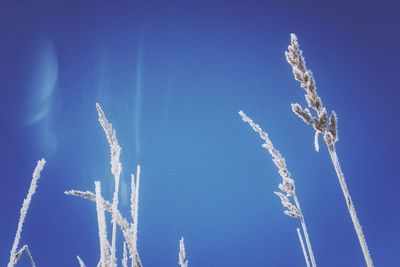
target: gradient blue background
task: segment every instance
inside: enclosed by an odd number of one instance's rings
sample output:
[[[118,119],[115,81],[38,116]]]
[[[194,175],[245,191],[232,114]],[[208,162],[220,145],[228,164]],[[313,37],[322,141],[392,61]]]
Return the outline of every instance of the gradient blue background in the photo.
[[[265,129],[286,159],[297,185],[297,190],[307,222],[318,266],[364,267],[362,254],[336,177],[325,146],[317,154],[313,147],[313,131],[290,111],[290,102],[306,103],[301,90],[283,56],[292,32],[297,34],[309,67],[314,71],[320,96],[329,110],[335,110],[339,117],[339,133],[338,154],[376,266],[399,267],[400,236],[398,199],[399,187],[399,137],[400,133],[398,104],[400,23],[396,1],[296,1],[4,1],[0,2],[0,178],[0,265],[5,266],[16,230],[20,207],[29,187],[32,171],[38,159],[45,156],[47,163],[26,219],[21,244],[28,243],[38,266],[77,266],[76,255],[80,255],[88,266],[95,266],[99,253],[95,204],[88,201],[63,195],[66,189],[94,190],[94,180],[102,180],[104,195],[110,200],[114,188],[109,166],[109,148],[95,112],[95,102],[99,101],[116,130],[122,149],[123,176],[120,209],[129,216],[129,178],[137,163],[142,166],[139,225],[139,250],[144,266],[178,266],[178,239],[185,236],[189,266],[305,266],[296,231],[297,221],[283,215],[283,208],[273,193],[281,179],[268,154],[261,147],[261,140],[240,118],[237,112],[242,109]],[[25,257],[18,266],[28,266]]]

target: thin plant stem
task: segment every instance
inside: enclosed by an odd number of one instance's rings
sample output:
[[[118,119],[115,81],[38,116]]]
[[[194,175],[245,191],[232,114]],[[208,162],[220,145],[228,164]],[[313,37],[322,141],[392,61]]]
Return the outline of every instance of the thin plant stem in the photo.
[[[101,194],[101,184],[99,181],[95,181],[96,203],[97,212],[98,224],[99,231],[100,249],[100,256],[101,254],[100,260],[101,264],[99,265],[102,267],[106,267],[108,262],[108,256],[109,252],[107,246],[107,234],[105,216],[104,211],[104,207]]]
[[[139,165],[137,166],[136,175],[136,180],[134,175],[132,173],[131,180],[131,214],[133,223],[131,225],[132,230],[131,231],[132,235],[131,238],[131,242],[133,246],[133,255],[131,255],[133,260],[134,260],[134,265],[131,266],[134,267],[140,266],[137,256],[137,243],[138,225],[138,221],[139,199],[140,177],[140,172],[141,170]]]
[[[352,200],[346,183],[345,178],[340,165],[334,144],[327,144],[329,153],[337,175],[343,194],[345,198],[347,207],[351,217],[362,251],[368,267],[372,267],[373,265],[372,259],[363,233],[362,227],[360,223]]]
[[[310,267],[309,259],[308,258],[306,247],[305,247],[301,232],[299,228],[296,228],[296,229],[298,236],[302,249],[305,260],[307,267]]]
[[[83,261],[78,254],[77,259],[79,263],[80,267],[86,267],[85,263]]]
[[[128,267],[128,256],[127,251],[126,244],[124,241],[123,246],[123,251],[122,266],[124,267]]]
[[[305,221],[304,216],[301,216],[300,219],[301,224],[307,247],[307,250],[309,254],[312,266],[315,267],[316,267],[316,264],[314,254],[312,248],[311,243],[307,229],[307,227]],[[296,194],[294,194],[293,197],[296,206],[302,214],[303,214],[301,210],[300,204]]]

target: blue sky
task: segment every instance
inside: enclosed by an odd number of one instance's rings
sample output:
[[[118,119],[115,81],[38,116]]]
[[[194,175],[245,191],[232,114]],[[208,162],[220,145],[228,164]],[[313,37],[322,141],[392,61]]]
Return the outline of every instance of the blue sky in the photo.
[[[328,110],[335,110],[339,118],[338,155],[376,266],[396,266],[398,262],[400,217],[397,205],[399,182],[398,66],[399,21],[396,1],[295,1],[112,1],[1,1],[0,6],[0,148],[1,179],[0,266],[7,263],[17,225],[20,207],[29,187],[31,174],[37,160],[44,157],[47,163],[26,219],[21,244],[28,244],[38,266],[77,266],[76,255],[80,255],[89,266],[95,266],[99,255],[96,209],[94,203],[63,195],[64,191],[72,188],[94,191],[94,180],[101,180],[105,197],[112,200],[113,182],[110,170],[108,144],[97,119],[95,103],[99,102],[115,128],[122,149],[123,179],[121,186],[120,210],[129,216],[129,177],[139,163],[142,167],[139,219],[139,250],[144,266],[178,266],[178,240],[184,235],[190,266],[305,266],[296,231],[297,221],[283,215],[283,209],[275,194],[280,178],[270,156],[261,146],[261,140],[240,118],[237,112],[242,109],[268,132],[275,145],[284,156],[297,185],[297,191],[307,223],[318,266],[364,266],[363,258],[327,149],[323,146],[318,154],[313,147],[313,131],[295,116],[289,107],[292,102],[305,103],[303,94],[283,56],[292,33],[296,33],[309,66],[314,72],[319,94]],[[25,258],[19,266],[27,265]]]

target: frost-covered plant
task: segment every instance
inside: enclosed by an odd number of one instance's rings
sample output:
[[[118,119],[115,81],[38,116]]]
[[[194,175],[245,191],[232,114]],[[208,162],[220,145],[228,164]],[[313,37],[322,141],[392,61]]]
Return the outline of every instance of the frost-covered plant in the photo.
[[[188,267],[188,260],[186,258],[186,253],[185,249],[184,238],[181,238],[179,242],[179,263],[180,267]]]
[[[306,242],[307,246],[307,250],[310,257],[312,266],[315,267],[316,265],[314,255],[311,244],[305,221],[296,192],[295,184],[292,178],[290,173],[287,168],[285,160],[280,153],[274,146],[269,137],[267,133],[263,131],[261,127],[257,124],[242,111],[239,112],[239,113],[243,120],[249,124],[255,132],[257,132],[262,140],[264,141],[263,147],[269,152],[273,159],[274,164],[277,166],[279,173],[282,178],[282,182],[277,186],[282,192],[274,192],[280,199],[281,203],[286,209],[284,212],[287,216],[298,219],[300,220],[303,232]],[[304,247],[304,243],[300,233],[299,238],[302,245],[304,256],[308,267],[309,263],[307,253]],[[293,198],[294,204],[291,201]]]
[[[119,158],[121,149],[118,143],[115,130],[112,128],[112,124],[108,122],[104,113],[99,104],[95,103],[100,123],[105,133],[110,146],[111,156],[111,171],[114,176],[115,189],[112,203],[104,199],[101,194],[101,185],[100,181],[95,181],[95,193],[89,191],[71,190],[65,192],[65,194],[84,198],[96,203],[98,227],[99,229],[100,255],[100,259],[97,267],[113,267],[117,266],[117,259],[115,255],[115,246],[113,249],[113,242],[115,243],[116,228],[114,231],[114,226],[118,225],[122,232],[124,238],[123,243],[123,253],[121,263],[123,267],[128,267],[128,258],[131,258],[131,267],[143,267],[137,249],[138,220],[139,200],[140,178],[141,168],[137,165],[136,175],[131,174],[131,192],[130,203],[132,223],[129,223],[122,215],[118,208],[118,193],[119,181],[122,168]],[[107,228],[105,216],[105,212],[111,213],[113,226],[111,246],[107,237]],[[188,267],[188,262],[185,257],[185,250],[182,237],[180,243],[179,264],[183,267]],[[86,267],[81,258],[77,256],[80,267]]]
[[[96,108],[98,113],[99,121],[104,131],[108,141],[110,147],[111,157],[111,171],[114,177],[114,185],[115,187],[113,196],[112,209],[113,210],[112,215],[112,235],[111,252],[111,256],[110,260],[113,266],[117,265],[116,264],[116,259],[115,255],[116,247],[116,220],[115,216],[116,212],[115,212],[118,208],[118,201],[119,187],[120,175],[122,170],[122,166],[119,159],[120,157],[121,149],[118,143],[115,130],[112,128],[112,124],[108,122],[103,111],[98,103],[96,103]]]
[[[34,267],[36,266],[34,262],[33,258],[30,252],[28,245],[24,245],[17,253],[19,242],[21,237],[22,229],[32,198],[36,191],[37,185],[39,179],[46,162],[43,158],[37,162],[37,165],[34,170],[32,176],[32,180],[26,197],[23,202],[20,212],[20,216],[18,225],[14,241],[12,248],[10,252],[10,256],[9,261],[7,267],[13,267],[18,261],[24,252],[25,252],[32,266]]]
[[[136,175],[131,174],[131,209],[132,223],[129,223],[122,215],[118,208],[118,201],[119,183],[122,166],[119,159],[121,149],[118,143],[115,130],[112,128],[112,124],[108,122],[103,111],[97,102],[96,107],[100,123],[105,133],[110,146],[111,156],[111,171],[114,176],[114,187],[113,202],[111,203],[103,198],[101,194],[101,183],[98,181],[95,182],[95,194],[89,191],[69,190],[64,193],[68,195],[78,196],[95,202],[97,211],[99,229],[100,255],[99,266],[104,267],[112,267],[117,266],[116,251],[116,225],[120,226],[124,239],[124,246],[128,249],[132,267],[141,267],[142,265],[140,258],[137,251],[137,238],[138,216],[139,185],[140,177],[140,166],[137,166]],[[105,211],[110,212],[112,216],[112,225],[111,246],[108,240],[107,235],[105,217]],[[127,254],[125,247],[122,262],[122,266],[127,266]],[[84,264],[82,260],[78,258],[80,265]]]
[[[326,144],[339,181],[342,190],[346,201],[347,207],[349,212],[362,249],[367,266],[372,267],[373,264],[364,235],[351,198],[338,158],[336,151],[335,144],[338,140],[337,119],[335,112],[331,112],[329,118],[326,110],[320,98],[317,93],[315,82],[312,72],[306,66],[305,60],[299,47],[296,35],[291,33],[291,43],[285,53],[287,61],[291,65],[295,79],[300,82],[301,87],[306,91],[305,97],[309,108],[313,109],[317,115],[313,116],[308,108],[304,108],[300,105],[296,103],[292,104],[292,111],[296,114],[307,124],[311,124],[315,131],[315,138],[314,142],[316,151],[319,151],[318,138],[319,134],[323,135]]]

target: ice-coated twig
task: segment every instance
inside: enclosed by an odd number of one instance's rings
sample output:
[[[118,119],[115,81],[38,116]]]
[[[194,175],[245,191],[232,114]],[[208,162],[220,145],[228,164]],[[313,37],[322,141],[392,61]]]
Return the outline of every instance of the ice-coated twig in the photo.
[[[301,246],[305,260],[307,267],[310,267],[310,265],[306,249],[304,243],[301,232],[299,228],[296,228],[296,229],[298,236]]]
[[[38,181],[40,177],[41,172],[45,166],[46,160],[42,159],[37,162],[37,165],[33,171],[31,183],[26,197],[23,202],[20,212],[20,216],[18,225],[15,237],[12,248],[10,252],[10,256],[9,261],[7,266],[12,267],[16,264],[16,255],[19,243],[21,237],[22,229],[32,198],[36,191]],[[30,251],[26,245],[26,247],[27,254]],[[32,256],[30,257],[31,263],[33,262]],[[27,255],[30,256],[30,253]],[[33,265],[34,267],[34,262]]]
[[[28,245],[24,245],[15,255],[15,265],[21,257],[24,251],[25,253],[28,258],[29,262],[30,262],[32,267],[36,267],[35,263],[29,249]]]
[[[310,256],[312,266],[315,267],[316,265],[315,259],[305,221],[295,189],[295,184],[292,178],[290,173],[287,168],[285,159],[283,157],[280,153],[274,146],[269,137],[267,133],[263,131],[261,127],[257,124],[242,111],[239,111],[239,113],[242,118],[242,120],[250,125],[254,131],[258,133],[260,137],[264,142],[262,146],[270,153],[273,159],[274,164],[277,166],[279,173],[282,178],[282,182],[278,186],[281,192],[274,192],[280,199],[282,204],[286,209],[284,212],[287,216],[299,219],[301,223],[303,232],[305,237],[307,246],[308,252]],[[295,203],[293,205],[290,201],[290,197],[292,197]]]
[[[78,254],[77,259],[79,263],[80,267],[86,267],[85,263],[83,261]]]
[[[95,181],[96,203],[97,215],[99,232],[100,250],[100,257],[101,267],[106,267],[109,261],[109,252],[107,248],[107,234],[105,217],[103,199],[101,195],[101,184],[99,181]]]
[[[99,103],[96,103],[96,107],[99,121],[104,131],[108,141],[110,147],[111,157],[111,171],[114,176],[115,186],[113,197],[112,230],[111,255],[110,259],[112,266],[116,266],[116,224],[115,212],[118,207],[118,203],[119,185],[122,166],[120,162],[120,158],[121,148],[118,143],[116,135],[116,131],[112,128],[112,124],[108,122],[108,121]]]
[[[302,52],[299,46],[297,38],[295,34],[291,34],[291,42],[288,49],[285,53],[287,61],[291,65],[295,79],[300,82],[301,87],[306,91],[305,97],[309,107],[315,111],[316,116],[312,116],[308,109],[303,109],[298,103],[292,104],[292,111],[296,114],[305,122],[312,125],[315,131],[315,147],[318,152],[319,147],[318,144],[318,135],[322,134],[327,147],[339,181],[346,203],[349,212],[363,253],[365,261],[368,267],[372,267],[373,263],[361,225],[357,216],[356,211],[347,186],[336,152],[335,144],[338,140],[337,120],[337,116],[335,112],[331,112],[329,119],[326,110],[317,92],[314,78],[310,69],[307,68]]]
[[[179,242],[179,263],[180,267],[188,267],[188,260],[186,258],[186,253],[185,249],[184,238],[182,237]]]

